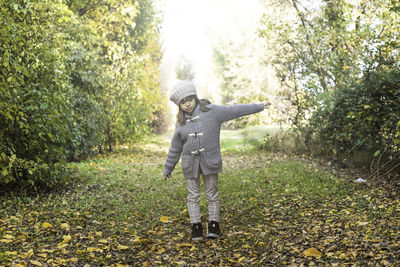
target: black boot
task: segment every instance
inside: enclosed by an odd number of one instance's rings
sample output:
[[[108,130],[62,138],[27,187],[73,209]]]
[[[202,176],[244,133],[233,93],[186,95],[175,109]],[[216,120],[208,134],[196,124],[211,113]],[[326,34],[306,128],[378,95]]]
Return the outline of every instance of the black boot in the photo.
[[[192,224],[192,240],[194,241],[198,240],[202,240],[204,239],[202,229],[202,224],[200,223],[194,223],[196,224]]]
[[[214,221],[210,221],[208,225],[208,233],[207,237],[210,238],[216,238],[220,236],[220,233],[219,222]]]

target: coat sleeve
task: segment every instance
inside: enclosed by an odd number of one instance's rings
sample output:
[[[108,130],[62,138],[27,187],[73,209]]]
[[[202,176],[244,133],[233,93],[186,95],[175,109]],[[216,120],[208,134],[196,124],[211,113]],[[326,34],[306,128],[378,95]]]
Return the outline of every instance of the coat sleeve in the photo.
[[[223,106],[217,105],[215,106],[217,113],[217,117],[220,122],[224,122],[240,117],[248,115],[255,113],[260,112],[265,109],[264,108],[264,104],[260,103],[262,104],[241,104],[229,106]]]
[[[175,130],[167,156],[164,166],[164,170],[162,174],[167,175],[171,174],[175,166],[178,162],[182,151],[183,146],[183,142],[178,131],[176,130]]]

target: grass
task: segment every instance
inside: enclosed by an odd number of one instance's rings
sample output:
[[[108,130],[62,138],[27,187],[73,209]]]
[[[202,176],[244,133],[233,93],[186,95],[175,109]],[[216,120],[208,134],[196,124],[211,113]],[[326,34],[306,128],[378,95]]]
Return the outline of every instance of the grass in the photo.
[[[222,205],[221,211],[223,235],[220,239],[191,243],[189,218],[186,207],[186,194],[185,181],[178,164],[171,180],[165,181],[162,177],[163,163],[169,144],[170,134],[152,137],[139,144],[120,147],[117,152],[93,157],[84,162],[71,164],[75,171],[75,176],[70,180],[79,181],[64,189],[35,197],[23,197],[1,196],[0,201],[0,266],[40,266],[81,266],[88,264],[95,266],[205,265],[245,265],[280,266],[292,264],[319,265],[352,264],[358,266],[396,265],[399,261],[400,208],[399,195],[385,187],[354,183],[352,178],[340,177],[322,169],[318,162],[308,162],[289,157],[283,154],[270,153],[257,149],[257,143],[248,140],[258,140],[268,130],[251,128],[239,131],[221,131],[224,171],[220,175],[219,188]],[[203,223],[207,221],[207,206],[203,193],[201,203]],[[320,254],[306,256],[304,252],[314,247]]]

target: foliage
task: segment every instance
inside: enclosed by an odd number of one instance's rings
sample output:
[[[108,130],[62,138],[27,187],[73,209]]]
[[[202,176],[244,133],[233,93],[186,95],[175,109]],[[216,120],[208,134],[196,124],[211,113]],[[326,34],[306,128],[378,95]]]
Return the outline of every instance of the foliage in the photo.
[[[387,88],[396,88],[400,56],[398,42],[399,16],[391,1],[362,0],[358,1],[339,0],[335,1],[323,1],[319,8],[294,0],[278,2],[284,4],[284,8],[294,11],[291,20],[274,21],[265,15],[260,35],[269,40],[271,45],[277,52],[274,60],[277,72],[287,90],[288,96],[297,111],[291,115],[293,123],[305,138],[307,145],[313,138],[323,143],[328,140],[324,149],[329,153],[334,150],[340,152],[346,157],[356,151],[377,153],[389,149],[393,153],[398,151],[398,146],[393,146],[398,129],[397,123],[400,112],[389,101],[397,101],[397,96]],[[277,37],[276,42],[271,42],[271,37]],[[384,117],[388,119],[383,122],[378,122]],[[380,136],[370,137],[372,133]]]
[[[176,78],[179,80],[186,80],[193,81],[194,77],[195,79],[195,74],[193,69],[193,65],[191,61],[185,57],[183,55],[179,60],[176,69]]]
[[[62,4],[36,3],[22,0],[9,2],[1,7],[2,17],[7,18],[1,22],[1,50],[2,66],[0,75],[1,101],[1,161],[2,174],[0,182],[8,183],[18,180],[33,184],[35,180],[40,181],[49,175],[49,184],[54,182],[62,169],[57,168],[57,163],[65,161],[68,152],[67,143],[75,138],[68,126],[74,122],[70,115],[75,111],[72,104],[71,85],[65,71],[67,56],[64,52],[69,38],[64,26],[66,22],[74,25],[75,21],[70,19],[71,13]]]
[[[269,52],[265,47],[263,40],[258,37],[254,29],[251,30],[247,29],[237,38],[227,39],[221,38],[214,47],[214,59],[216,66],[216,72],[220,82],[222,104],[228,105],[246,103],[259,103],[268,101],[280,95],[280,91],[271,66],[271,60],[269,56]],[[242,128],[252,125],[264,124],[274,122],[284,122],[285,119],[278,110],[278,105],[273,105],[270,109],[262,113],[239,118],[228,122],[223,125],[233,129]]]
[[[161,56],[158,41],[158,33],[156,15],[152,2],[144,0],[136,2],[107,0],[94,2],[77,0],[65,1],[43,1],[15,0],[2,2],[0,8],[2,20],[0,24],[0,67],[0,122],[0,184],[38,185],[42,183],[48,186],[54,185],[61,178],[66,176],[65,161],[80,160],[94,153],[96,148],[107,146],[111,149],[115,144],[136,140],[161,126],[163,106],[158,80],[158,68]]]
[[[60,192],[34,197],[0,197],[0,260],[4,266],[17,266],[21,264],[32,266],[58,265],[139,266],[166,265],[220,265],[224,266],[241,265],[249,266],[268,265],[278,266],[289,265],[319,265],[324,266],[339,265],[355,265],[359,266],[380,265],[390,266],[398,264],[399,228],[398,213],[400,206],[398,191],[380,184],[357,184],[346,178],[346,173],[330,174],[334,170],[322,171],[320,162],[293,159],[260,151],[242,151],[238,153],[223,153],[225,170],[220,176],[219,192],[222,201],[221,222],[222,235],[220,239],[190,242],[190,222],[186,207],[186,187],[181,171],[175,170],[172,180],[165,181],[161,175],[163,158],[169,142],[158,138],[105,155],[97,155],[86,161],[72,164],[76,169],[81,181]],[[207,205],[203,196],[201,201],[202,221],[207,222]],[[237,140],[241,137],[231,134],[221,138]]]
[[[101,58],[103,71],[101,72],[99,84],[103,88],[104,92],[99,101],[103,107],[104,117],[104,140],[103,145],[112,150],[115,144],[132,141],[150,132],[150,127],[157,125],[156,121],[161,114],[158,110],[163,109],[161,102],[161,93],[159,87],[157,70],[161,59],[160,48],[158,44],[158,35],[157,22],[154,17],[155,13],[151,1],[137,1],[132,6],[131,1],[102,1],[95,3],[79,0],[70,2],[71,8],[80,16],[87,18],[95,27],[96,34],[102,37],[102,41],[97,44],[101,47],[99,53]]]
[[[361,83],[351,88],[347,88],[337,92],[337,100],[332,112],[326,116],[321,114],[321,124],[326,122],[326,126],[322,128],[321,134],[324,139],[332,145],[336,150],[350,153],[355,150],[360,150],[371,151],[375,153],[381,149],[395,151],[400,151],[400,108],[398,104],[400,100],[400,72],[394,71],[388,72],[373,73],[365,76]]]

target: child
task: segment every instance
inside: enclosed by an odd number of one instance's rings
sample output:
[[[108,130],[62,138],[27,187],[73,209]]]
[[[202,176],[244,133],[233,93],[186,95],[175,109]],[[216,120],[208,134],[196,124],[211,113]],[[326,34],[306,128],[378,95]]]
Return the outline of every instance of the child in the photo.
[[[204,184],[209,215],[208,233],[207,238],[217,238],[220,234],[219,222],[220,208],[220,202],[218,194],[218,173],[222,171],[222,162],[220,148],[220,132],[221,124],[226,121],[243,116],[259,112],[268,107],[271,103],[259,104],[247,104],[228,106],[215,105],[204,99],[198,100],[196,89],[193,83],[189,81],[179,81],[173,88],[170,99],[180,108],[177,117],[176,127],[165,163],[163,175],[166,181],[170,176],[181,155],[181,165],[186,182],[188,191],[187,202],[188,210],[192,227],[192,240],[198,240],[203,239],[202,227],[200,215],[200,174],[202,175]]]

